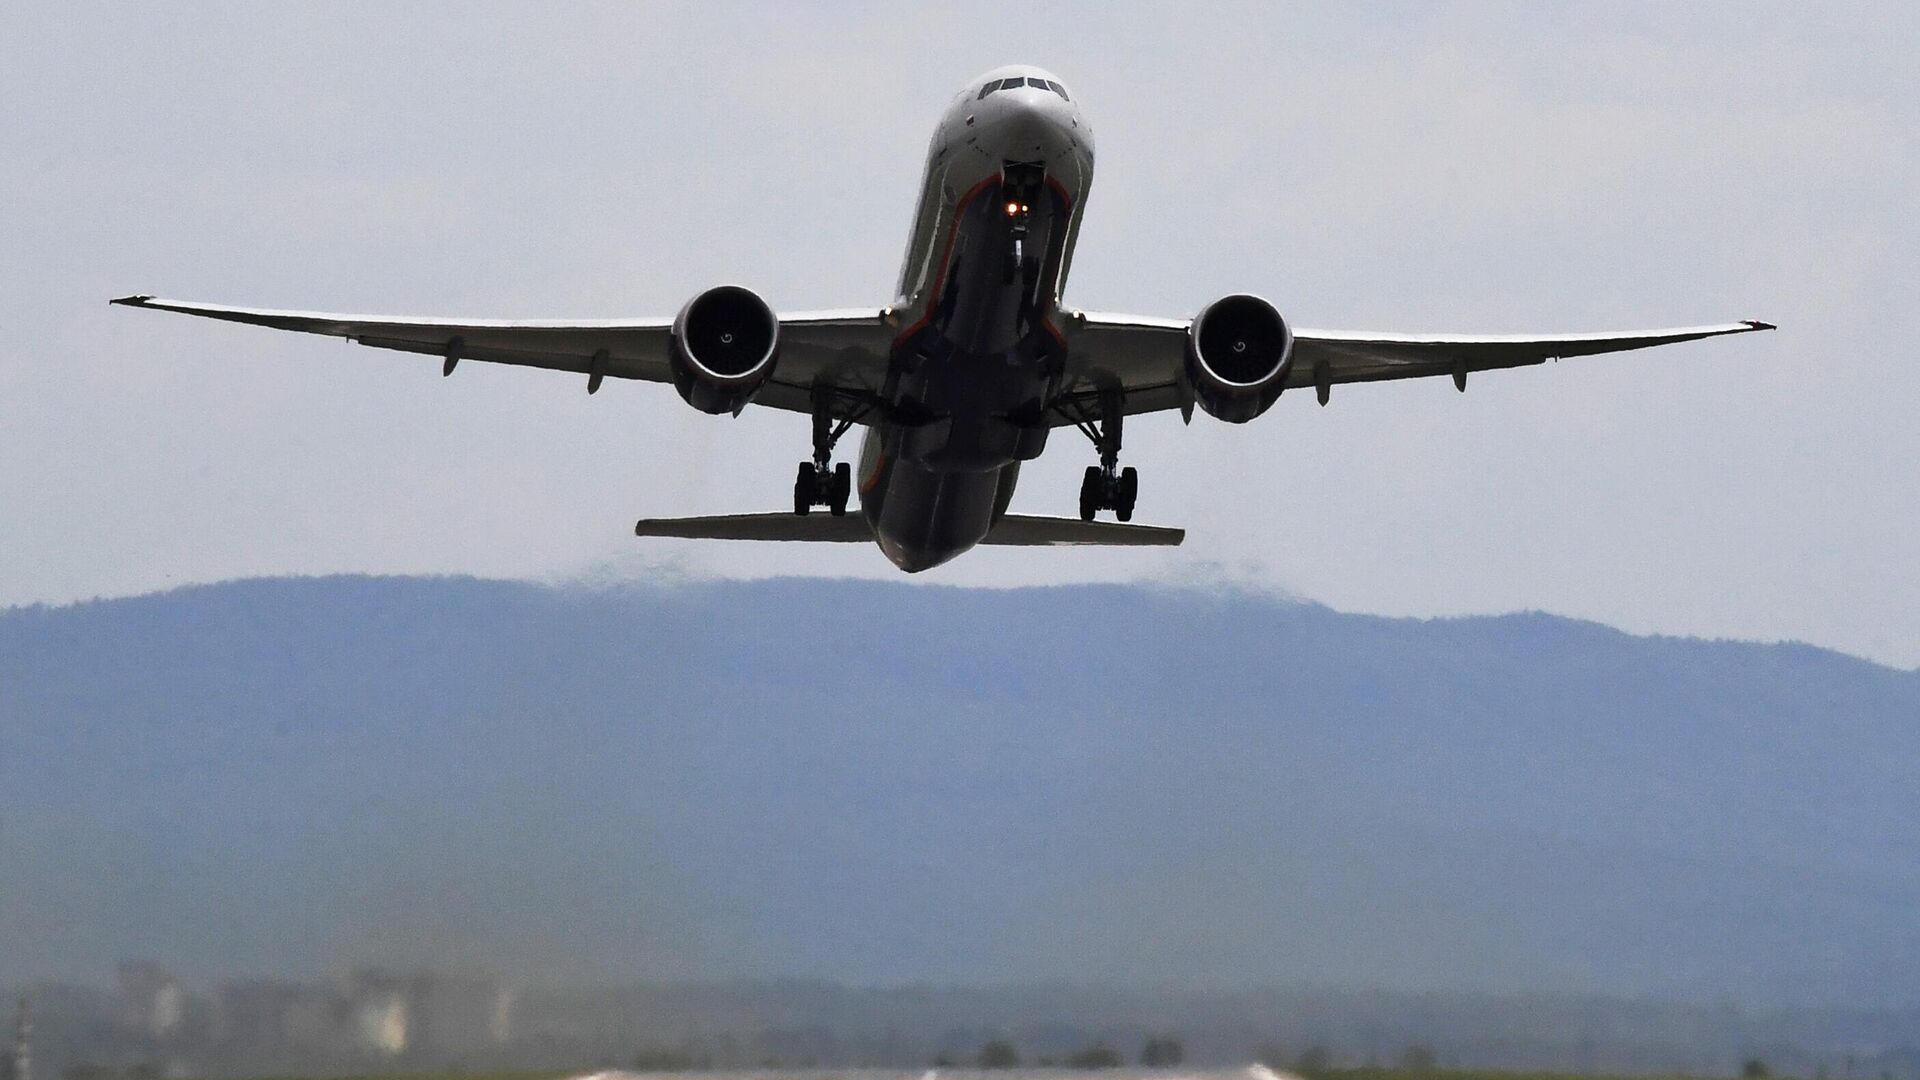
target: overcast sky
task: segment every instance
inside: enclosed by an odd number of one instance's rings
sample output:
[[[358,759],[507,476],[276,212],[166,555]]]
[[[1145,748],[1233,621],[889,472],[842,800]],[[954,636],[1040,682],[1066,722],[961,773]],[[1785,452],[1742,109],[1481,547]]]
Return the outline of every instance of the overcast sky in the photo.
[[[244,575],[360,571],[615,579],[658,573],[898,575],[873,548],[636,542],[634,517],[779,509],[807,444],[805,418],[768,411],[711,419],[659,386],[615,382],[590,400],[576,377],[471,364],[444,381],[435,360],[105,305],[128,292],[270,306],[443,315],[608,317],[670,313],[702,287],[740,280],[788,310],[889,301],[930,128],[949,95],[979,71],[1010,61],[1044,64],[1072,85],[1098,130],[1100,159],[1067,301],[1089,308],[1182,316],[1229,290],[1262,292],[1299,326],[1440,331],[1587,331],[1766,318],[1779,332],[1477,377],[1462,397],[1445,380],[1340,388],[1326,410],[1299,393],[1244,428],[1165,415],[1130,423],[1127,461],[1143,470],[1139,520],[1189,527],[1176,551],[978,551],[916,580],[979,585],[1094,579],[1257,583],[1357,611],[1423,615],[1542,608],[1640,631],[1813,641],[1906,667],[1920,665],[1920,372],[1918,368],[1920,21],[1913,6],[1591,4],[1550,16],[1543,5],[1147,5],[771,6],[595,4],[58,4],[10,4],[0,37],[0,605],[114,595]],[[1068,430],[1023,475],[1016,511],[1069,515],[1090,449]]]

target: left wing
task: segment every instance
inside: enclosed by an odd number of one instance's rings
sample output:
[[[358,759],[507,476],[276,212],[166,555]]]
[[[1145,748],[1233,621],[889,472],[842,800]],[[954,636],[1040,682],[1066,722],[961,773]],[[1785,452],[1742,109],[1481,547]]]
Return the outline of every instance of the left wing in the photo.
[[[256,309],[130,295],[112,303],[347,339],[367,346],[439,356],[448,375],[463,360],[529,366],[584,375],[589,392],[596,391],[604,377],[671,383],[668,355],[671,319],[556,321],[417,318]],[[753,403],[805,413],[811,412],[811,387],[821,383],[856,399],[873,400],[885,377],[889,344],[896,331],[884,322],[880,308],[780,315],[780,358],[772,378],[755,397]]]
[[[1325,405],[1335,384],[1450,375],[1462,390],[1470,372],[1536,365],[1551,359],[1611,353],[1719,336],[1775,329],[1762,321],[1743,322],[1631,332],[1548,335],[1480,335],[1410,334],[1296,329],[1288,388],[1314,387]],[[1068,394],[1083,407],[1095,408],[1102,387],[1118,387],[1127,415],[1182,407],[1181,379],[1190,320],[1073,311],[1064,321],[1069,347],[1080,367]],[[1075,422],[1067,410],[1055,411],[1055,424]]]

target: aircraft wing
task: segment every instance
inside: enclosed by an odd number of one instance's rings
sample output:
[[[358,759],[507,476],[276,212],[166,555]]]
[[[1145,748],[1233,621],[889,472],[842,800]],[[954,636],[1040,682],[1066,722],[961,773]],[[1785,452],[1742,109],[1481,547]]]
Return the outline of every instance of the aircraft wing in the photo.
[[[1185,529],[1147,525],[1009,514],[1002,517],[980,543],[984,546],[1179,546],[1185,538]]]
[[[637,537],[843,543],[872,541],[874,535],[865,517],[857,513],[838,517],[824,514],[760,513],[642,520],[634,526]],[[1184,538],[1184,529],[1008,514],[1002,517],[980,543],[986,546],[1178,546]]]
[[[1463,390],[1468,373],[1534,365],[1553,359],[1611,353],[1718,336],[1774,329],[1773,325],[1753,320],[1723,324],[1628,332],[1548,335],[1482,335],[1414,334],[1296,329],[1288,388],[1314,387],[1324,405],[1336,384],[1450,375]],[[1083,408],[1096,414],[1101,386],[1117,386],[1123,391],[1123,411],[1132,414],[1187,407],[1181,383],[1190,320],[1075,311],[1064,321],[1069,346],[1081,368],[1068,393]],[[1076,421],[1067,408],[1053,413],[1056,425]]]
[[[605,377],[671,383],[668,355],[671,319],[605,320],[494,320],[418,318],[257,309],[129,295],[112,303],[347,339],[363,345],[440,357],[447,375],[463,360],[534,367],[579,374],[592,393]],[[846,414],[875,397],[885,377],[890,342],[897,331],[885,324],[878,308],[780,315],[780,358],[773,377],[754,398],[754,403],[808,414],[811,410],[810,388],[818,381],[842,391]]]

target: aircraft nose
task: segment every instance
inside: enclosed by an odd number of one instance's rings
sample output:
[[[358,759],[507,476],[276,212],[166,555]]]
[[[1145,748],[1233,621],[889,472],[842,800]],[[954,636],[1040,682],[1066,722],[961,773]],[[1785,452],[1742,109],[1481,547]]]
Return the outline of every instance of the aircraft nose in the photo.
[[[1012,160],[1046,160],[1065,150],[1070,144],[1071,111],[1064,102],[1051,92],[1035,88],[1003,91],[993,131],[1002,156]]]

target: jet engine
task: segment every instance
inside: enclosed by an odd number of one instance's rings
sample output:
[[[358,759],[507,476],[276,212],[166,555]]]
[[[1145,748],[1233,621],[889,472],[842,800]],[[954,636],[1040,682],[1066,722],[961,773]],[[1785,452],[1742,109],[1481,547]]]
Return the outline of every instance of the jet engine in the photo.
[[[744,287],[727,285],[706,290],[690,300],[674,319],[671,331],[670,363],[675,387],[688,404],[708,414],[739,413],[771,376],[777,362],[779,325],[776,315],[758,295]]]
[[[1190,326],[1185,368],[1186,379],[1195,400],[1208,414],[1231,423],[1245,423],[1267,410],[1279,397],[1291,369],[1293,337],[1290,327],[1269,302],[1255,295],[1239,294],[1216,300],[1201,311]]]

